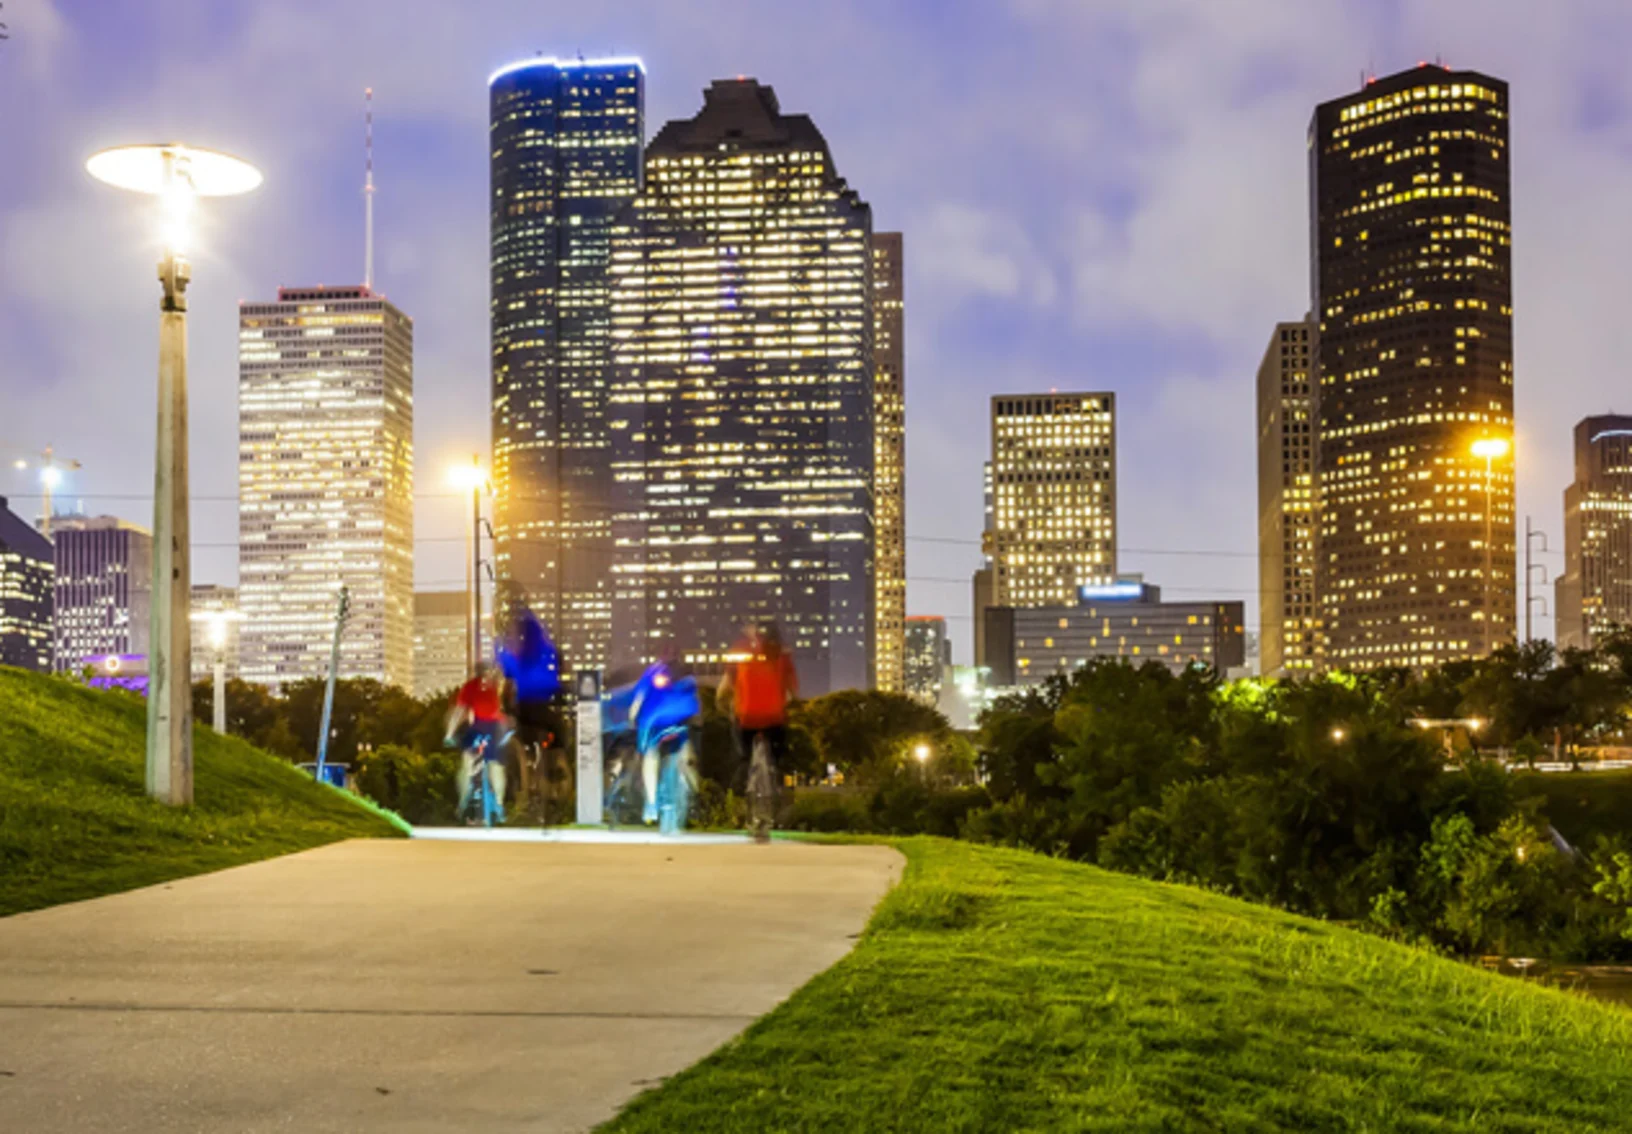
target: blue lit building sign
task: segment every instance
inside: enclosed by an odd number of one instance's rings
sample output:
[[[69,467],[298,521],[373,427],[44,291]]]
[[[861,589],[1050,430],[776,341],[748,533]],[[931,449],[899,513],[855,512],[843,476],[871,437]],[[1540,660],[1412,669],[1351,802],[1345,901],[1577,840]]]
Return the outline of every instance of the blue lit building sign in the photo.
[[[1139,601],[1145,597],[1145,585],[1139,582],[1122,581],[1110,584],[1083,586],[1079,588],[1079,596],[1082,601]]]

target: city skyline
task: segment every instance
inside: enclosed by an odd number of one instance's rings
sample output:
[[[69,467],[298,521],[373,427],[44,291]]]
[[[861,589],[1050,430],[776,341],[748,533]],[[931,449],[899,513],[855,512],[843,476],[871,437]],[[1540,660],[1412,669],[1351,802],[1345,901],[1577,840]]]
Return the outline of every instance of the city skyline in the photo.
[[[846,173],[891,219],[927,255],[908,259],[908,286],[924,314],[909,325],[909,405],[914,421],[909,436],[909,527],[914,539],[958,540],[947,544],[909,543],[910,610],[963,609],[967,582],[942,583],[921,580],[964,574],[978,561],[978,459],[972,459],[958,417],[968,418],[967,405],[1000,390],[1109,388],[1117,390],[1128,452],[1156,451],[1141,443],[1170,430],[1178,437],[1173,446],[1221,470],[1215,481],[1182,495],[1179,474],[1155,466],[1124,469],[1125,495],[1119,568],[1160,578],[1172,593],[1218,578],[1218,591],[1251,591],[1257,582],[1250,559],[1159,556],[1136,550],[1252,552],[1252,529],[1250,415],[1241,412],[1254,357],[1262,348],[1262,329],[1300,308],[1298,264],[1308,253],[1298,232],[1285,245],[1260,222],[1272,210],[1227,191],[1223,195],[1241,210],[1239,226],[1257,240],[1270,240],[1269,256],[1278,278],[1270,284],[1267,266],[1237,262],[1226,277],[1217,272],[1209,255],[1192,261],[1193,275],[1237,281],[1232,302],[1202,312],[1193,301],[1199,287],[1172,274],[1179,261],[1147,255],[1155,215],[1175,190],[1144,183],[1125,216],[1100,207],[1087,211],[1102,222],[1095,232],[1073,233],[1072,262],[1063,266],[1041,251],[1038,231],[1060,212],[1046,202],[1028,210],[1002,186],[983,183],[957,193],[921,186],[939,166],[931,162],[922,178],[885,151],[886,142],[911,132],[904,122],[861,126],[854,108],[867,92],[819,84],[811,68],[764,37],[765,47],[731,49],[736,66],[694,45],[681,50],[674,42],[691,43],[674,24],[657,18],[644,30],[632,22],[603,25],[588,41],[639,50],[653,74],[652,119],[668,117],[680,96],[719,75],[750,69],[823,122],[825,131],[842,133]],[[200,259],[200,281],[217,272],[215,287],[198,289],[194,354],[204,368],[195,389],[201,423],[220,411],[219,391],[205,375],[220,367],[221,327],[204,312],[221,298],[206,293],[266,294],[273,283],[356,278],[361,255],[360,146],[355,146],[357,97],[365,83],[375,80],[380,122],[380,208],[383,233],[392,231],[392,210],[412,228],[410,207],[421,217],[455,214],[436,209],[438,179],[407,167],[402,146],[417,129],[432,133],[430,152],[461,153],[477,183],[484,177],[468,110],[427,109],[427,95],[403,81],[409,71],[396,69],[394,105],[392,74],[368,74],[400,66],[361,62],[323,78],[299,99],[311,113],[298,144],[258,135],[250,119],[192,108],[165,118],[180,134],[195,120],[222,141],[244,137],[269,172],[268,195],[283,194],[282,200],[235,203],[215,220],[209,256]],[[1571,135],[1594,136],[1616,128],[1620,111],[1589,39],[1578,27],[1558,32],[1559,43],[1525,44],[1500,11],[1485,20],[1486,31],[1456,31],[1455,8],[1440,16],[1398,11],[1374,25],[1350,13],[1336,26],[1361,33],[1340,51],[1327,45],[1332,25],[1296,14],[1279,30],[1254,24],[1229,42],[1262,38],[1275,58],[1299,46],[1306,56],[1282,75],[1273,92],[1234,95],[1208,117],[1252,153],[1267,156],[1276,173],[1269,194],[1276,205],[1301,197],[1302,125],[1313,105],[1357,88],[1358,68],[1337,59],[1356,53],[1355,43],[1370,44],[1380,73],[1415,62],[1418,41],[1450,48],[1465,63],[1508,79],[1515,86],[1515,208],[1542,211],[1537,202],[1556,201],[1571,168],[1578,183],[1585,167],[1601,173],[1576,146],[1561,163],[1546,152],[1558,142],[1539,127],[1549,122],[1591,122]],[[1568,426],[1584,414],[1608,408],[1602,376],[1612,369],[1576,362],[1583,348],[1609,361],[1616,335],[1602,315],[1579,324],[1582,333],[1568,333],[1600,302],[1589,287],[1570,284],[1583,270],[1557,271],[1522,265],[1516,275],[1518,406],[1521,481],[1519,513],[1531,513],[1560,547],[1558,494],[1568,479]],[[84,497],[87,511],[112,511],[143,523],[144,504],[109,497],[134,496],[147,440],[137,437],[116,452],[96,430],[146,407],[146,400],[115,389],[101,406],[88,406],[69,423],[60,411],[77,383],[90,383],[110,366],[81,356],[92,347],[55,341],[50,306],[30,287],[14,307],[47,317],[8,340],[19,345],[1,379],[5,393],[19,403],[20,432],[47,437],[66,451],[103,455],[69,478],[60,495],[65,503]],[[470,251],[431,250],[425,237],[384,236],[379,253],[381,289],[425,320],[431,309],[440,325],[430,338],[459,339],[459,348],[433,347],[435,377],[421,385],[442,439],[471,425],[464,437],[479,436],[485,414],[480,384],[450,382],[452,355],[482,354],[485,299],[478,279],[476,320],[465,320],[473,305],[458,287],[427,291],[424,279],[431,263],[463,262]],[[478,33],[453,39],[447,59],[435,65],[431,89],[462,91],[448,106],[481,108],[485,74],[516,55],[517,37],[536,38],[539,16],[499,4],[494,15],[483,12]],[[421,544],[419,587],[456,583],[462,573],[458,557],[459,507],[447,500],[435,472],[441,456],[467,453],[473,446],[462,437],[452,443],[421,441],[421,535],[436,542]],[[2,200],[14,224],[20,208],[32,222],[27,231],[64,234],[49,223],[58,215],[44,205],[45,189],[68,185],[79,174],[74,161],[99,138],[91,129],[68,129],[56,144],[8,175]],[[212,499],[211,483],[220,484],[220,430],[196,432],[197,540],[203,545],[194,571],[197,581],[233,582],[221,544],[230,542],[230,502]],[[53,56],[27,35],[32,23],[8,7],[14,38],[6,47],[25,63],[0,75],[11,94],[36,87],[36,57],[60,64],[70,73],[109,49],[100,32],[59,17]],[[75,207],[74,217],[112,251],[99,251],[99,263],[111,258],[131,280],[147,271],[138,210],[100,200]],[[1034,44],[1056,33],[1062,42],[1078,42],[1088,24],[1043,13],[1032,21],[1002,19],[993,37],[997,45]],[[1165,267],[1177,287],[1171,308],[1187,312],[1188,321],[1124,310],[1126,303],[1107,299],[1114,290],[1142,301],[1149,287],[1140,282]],[[1118,97],[1097,87],[1084,91],[1057,120],[1056,127],[1098,128]],[[1579,254],[1582,245],[1550,222],[1526,231],[1522,215],[1515,224],[1533,257],[1563,256],[1550,245]],[[1155,43],[1143,21],[1129,17],[1141,48],[1130,65],[1137,76],[1192,46],[1183,35],[1173,47]],[[144,313],[123,285],[98,299],[98,281],[91,280],[80,289],[118,324],[133,326]],[[1128,329],[1114,334],[1059,327],[1059,309],[1097,295],[1106,301],[1085,314],[1089,325],[1127,316]],[[1257,185],[1265,179],[1244,157],[1219,150],[1211,157],[1228,190],[1249,174]],[[321,200],[317,221],[282,241],[267,237],[278,218]],[[323,153],[311,186],[295,188],[297,164],[278,154]],[[249,29],[226,18],[207,32],[247,51]],[[82,95],[56,97],[67,122],[99,108]],[[1108,178],[1128,176],[1127,153],[1145,147],[1143,142],[1113,148]],[[1548,405],[1524,392],[1525,373],[1548,374]],[[1139,96],[1138,107],[1158,116],[1178,101],[1175,94]],[[458,214],[451,228],[479,233],[485,214],[471,193],[475,217]],[[954,6],[946,36],[971,33],[971,16]],[[253,217],[258,239],[277,251],[250,254],[244,226]],[[136,77],[122,80],[126,89],[174,92],[169,85]],[[132,115],[151,110],[139,96],[122,112],[122,125],[145,121]],[[1560,329],[1558,305],[1572,302],[1582,311]],[[888,44],[905,17],[882,21],[881,42]],[[1203,67],[1186,90],[1221,77],[1218,69]],[[23,510],[26,485],[13,479],[4,485]],[[1558,61],[1567,55],[1581,64],[1564,84]],[[1540,278],[1553,278],[1564,298],[1540,294]],[[44,376],[22,388],[9,374],[26,372]],[[125,354],[139,354],[144,332],[138,327]],[[1249,73],[1240,62],[1223,66],[1224,76]],[[1074,373],[1068,358],[1088,358],[1088,370]],[[1552,177],[1553,193],[1538,192],[1537,178]],[[968,623],[952,628],[965,652]],[[56,165],[63,171],[46,181],[37,172]],[[345,36],[350,18],[342,17],[338,40],[357,45]],[[1086,250],[1077,251],[1077,235],[1095,237]],[[1537,312],[1538,307],[1553,308],[1551,328]],[[261,72],[251,65],[245,72],[247,89]],[[1526,62],[1521,48],[1528,46],[1542,63]],[[469,279],[469,274],[438,270],[447,279]],[[591,29],[574,28],[563,34],[583,38]],[[1037,312],[1050,312],[1037,335]],[[1192,337],[1203,346],[1187,360]],[[1140,286],[1109,286],[1114,277]],[[1272,131],[1260,125],[1271,117],[1279,123]],[[484,244],[478,236],[474,251],[479,261]],[[12,241],[12,251],[35,246]],[[952,571],[939,567],[953,555]],[[571,49],[546,41],[545,48]]]

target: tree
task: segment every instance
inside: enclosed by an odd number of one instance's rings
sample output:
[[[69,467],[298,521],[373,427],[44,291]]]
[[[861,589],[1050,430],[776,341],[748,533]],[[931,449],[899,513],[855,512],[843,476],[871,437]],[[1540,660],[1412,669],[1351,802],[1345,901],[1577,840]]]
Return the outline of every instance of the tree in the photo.
[[[791,722],[810,736],[818,764],[832,764],[847,776],[864,782],[881,779],[890,769],[900,764],[917,744],[929,744],[934,751],[949,749],[955,737],[945,717],[937,710],[905,695],[884,692],[845,690],[795,705]]]

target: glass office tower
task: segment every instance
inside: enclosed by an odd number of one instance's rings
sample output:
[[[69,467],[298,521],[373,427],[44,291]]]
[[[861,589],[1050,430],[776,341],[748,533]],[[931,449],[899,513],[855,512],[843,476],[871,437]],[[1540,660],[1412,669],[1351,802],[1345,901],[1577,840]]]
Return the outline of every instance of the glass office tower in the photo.
[[[839,176],[825,139],[808,116],[782,114],[772,89],[751,79],[713,82],[696,117],[666,124],[648,148],[644,191],[617,230],[613,245],[613,391],[609,417],[617,498],[614,660],[637,662],[673,649],[704,672],[723,664],[745,619],[775,619],[794,650],[806,694],[872,686],[875,660],[873,259],[870,210]]]
[[[350,617],[341,642],[339,676],[372,678],[405,690],[413,688],[413,332],[411,319],[366,285],[279,289],[277,301],[240,303],[239,569],[240,671],[246,681],[277,687],[328,675],[340,585],[350,589]]]
[[[1316,109],[1309,133],[1313,311],[1318,322],[1315,456],[1319,519],[1316,594],[1320,605],[1325,667],[1339,669],[1420,668],[1484,653],[1514,637],[1515,573],[1510,182],[1507,85],[1484,74],[1426,66],[1378,80]]]
[[[525,601],[551,626],[568,668],[600,668],[606,662],[611,623],[611,501],[606,413],[609,318],[607,268],[612,220],[641,188],[644,70],[638,59],[562,60],[539,58],[503,67],[490,78],[492,418],[495,556],[500,605]]]

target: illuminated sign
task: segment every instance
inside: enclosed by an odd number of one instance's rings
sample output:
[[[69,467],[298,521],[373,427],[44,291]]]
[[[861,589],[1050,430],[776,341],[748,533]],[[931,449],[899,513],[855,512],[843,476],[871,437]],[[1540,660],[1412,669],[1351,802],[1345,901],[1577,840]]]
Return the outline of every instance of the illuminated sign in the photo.
[[[1138,582],[1118,582],[1113,584],[1093,585],[1086,585],[1079,588],[1079,597],[1085,601],[1137,601],[1144,597],[1145,589],[1143,584]]]

